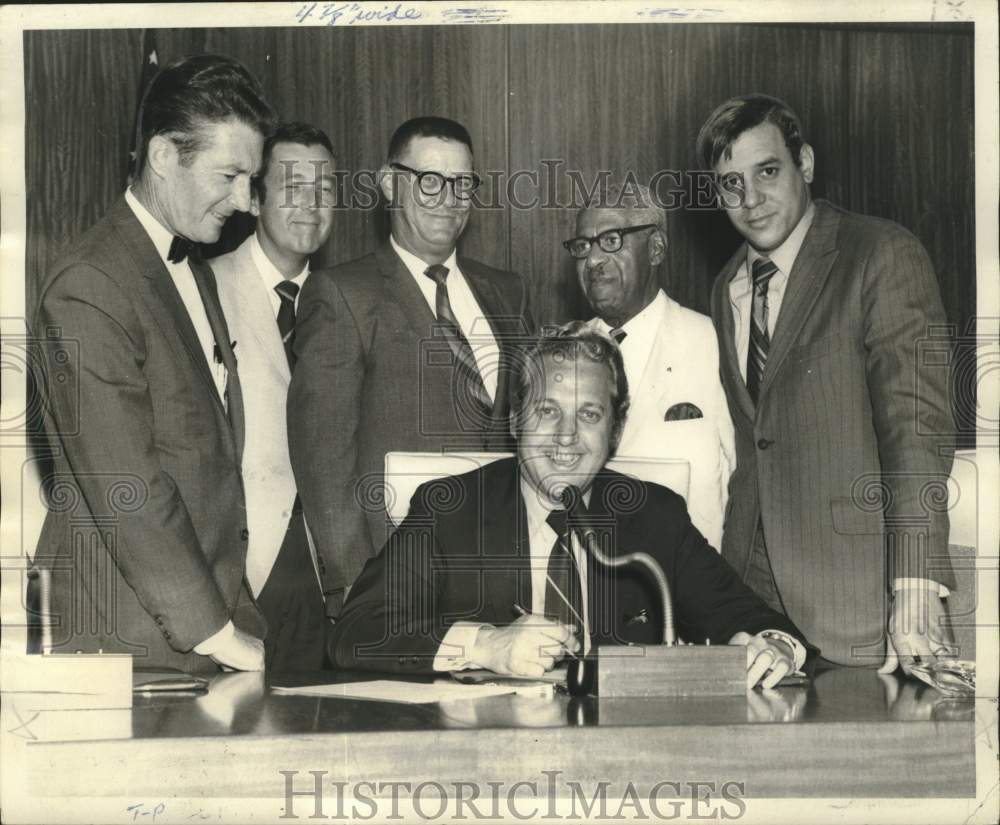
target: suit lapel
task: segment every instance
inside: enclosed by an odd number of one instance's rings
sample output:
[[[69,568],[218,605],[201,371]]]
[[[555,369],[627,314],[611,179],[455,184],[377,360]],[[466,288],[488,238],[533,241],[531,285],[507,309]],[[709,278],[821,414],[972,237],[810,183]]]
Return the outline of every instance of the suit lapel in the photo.
[[[719,328],[722,345],[720,355],[723,370],[730,376],[729,385],[741,410],[748,419],[754,419],[754,404],[742,376],[735,341],[734,318],[730,296],[730,282],[746,258],[748,245],[744,242],[723,269],[718,277],[715,293],[715,317],[719,319]]]
[[[493,615],[500,621],[515,619],[514,604],[531,609],[531,596],[530,547],[525,506],[521,494],[517,458],[495,461],[483,469],[483,491],[475,491],[484,498],[480,510],[484,524],[482,553],[488,561],[486,568],[491,579],[484,583],[483,589]]]
[[[505,306],[503,299],[493,279],[481,272],[474,261],[459,257],[458,264],[483,314],[498,345],[500,362],[498,371],[496,393],[492,410],[492,429],[506,437],[508,426],[509,398],[508,400],[510,381],[516,366],[512,359],[512,349],[507,331],[508,324],[503,323],[505,317],[516,323],[520,323],[520,319],[514,318]]]
[[[429,335],[435,322],[435,317],[423,295],[406,266],[389,245],[385,245],[377,250],[375,254],[379,271],[386,280],[389,299],[398,305],[418,338],[423,339]]]
[[[839,214],[824,201],[817,201],[815,216],[790,273],[787,290],[782,302],[761,384],[760,397],[763,398],[788,354],[819,296],[836,260],[836,241],[840,220]]]
[[[250,238],[234,253],[230,288],[234,301],[239,307],[241,332],[252,335],[286,382],[291,378],[287,358],[267,288],[250,252]]]
[[[154,244],[122,196],[112,211],[112,217],[136,268],[149,284],[158,304],[166,310],[166,315],[155,310],[152,314],[169,341],[179,338],[199,373],[214,397],[219,398],[215,382],[193,324],[181,297]]]

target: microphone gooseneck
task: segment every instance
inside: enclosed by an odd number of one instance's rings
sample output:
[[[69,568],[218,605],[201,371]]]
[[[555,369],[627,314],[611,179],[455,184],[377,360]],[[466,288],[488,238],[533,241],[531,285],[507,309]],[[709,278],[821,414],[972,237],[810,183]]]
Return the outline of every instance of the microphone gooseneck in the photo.
[[[608,556],[602,551],[589,515],[582,501],[582,494],[575,485],[567,485],[560,495],[570,525],[577,528],[583,538],[584,545],[597,561],[606,567],[621,567],[634,562],[641,564],[649,570],[659,588],[663,612],[663,644],[674,647],[677,643],[674,625],[672,601],[668,581],[662,568],[655,558],[644,552],[632,552],[617,556]]]

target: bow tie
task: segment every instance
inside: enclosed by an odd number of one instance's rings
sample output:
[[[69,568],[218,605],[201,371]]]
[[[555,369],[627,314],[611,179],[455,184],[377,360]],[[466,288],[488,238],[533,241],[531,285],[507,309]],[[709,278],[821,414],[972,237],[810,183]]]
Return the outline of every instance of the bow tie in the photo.
[[[201,261],[201,254],[198,245],[194,242],[180,236],[174,236],[169,249],[167,257],[171,263],[181,263],[187,258],[196,263]]]

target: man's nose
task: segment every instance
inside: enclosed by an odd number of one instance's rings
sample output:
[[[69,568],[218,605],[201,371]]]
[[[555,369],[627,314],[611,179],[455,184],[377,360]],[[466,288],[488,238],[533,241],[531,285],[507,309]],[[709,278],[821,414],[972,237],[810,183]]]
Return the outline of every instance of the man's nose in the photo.
[[[230,194],[229,199],[236,210],[243,212],[250,212],[251,194],[250,181],[249,177],[239,176],[234,182]]]
[[[743,200],[743,207],[747,209],[751,209],[755,208],[764,202],[765,198],[763,192],[751,182],[746,181]]]
[[[563,445],[568,445],[576,442],[578,435],[575,417],[569,416],[563,416],[556,428],[555,437],[556,443]]]

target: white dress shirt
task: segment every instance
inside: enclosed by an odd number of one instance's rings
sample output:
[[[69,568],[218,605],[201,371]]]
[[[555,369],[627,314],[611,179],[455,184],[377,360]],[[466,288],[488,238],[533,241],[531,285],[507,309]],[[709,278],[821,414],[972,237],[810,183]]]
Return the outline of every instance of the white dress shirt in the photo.
[[[612,329],[620,329],[627,334],[619,344],[630,389],[637,386],[645,371],[650,354],[667,311],[667,298],[663,290],[658,290],[653,300],[621,327],[617,328],[612,327],[599,316],[595,316],[594,323],[598,329],[610,337]]]
[[[297,309],[301,289],[310,272],[308,258],[301,272],[292,278],[286,278],[271,261],[263,250],[255,232],[250,241],[250,250],[251,258],[267,289],[267,293],[276,319],[280,309],[282,299],[275,289],[276,286],[286,281],[294,283],[300,288],[295,300],[295,308]]]
[[[454,250],[443,265],[448,268],[447,286],[449,301],[455,317],[473,352],[480,375],[491,400],[495,400],[498,376],[499,348],[489,323],[458,265],[456,252]],[[390,244],[411,274],[436,318],[436,282],[424,274],[429,264],[401,247],[391,236]]]
[[[129,188],[124,195],[127,203],[152,241],[181,298],[196,332],[219,395],[225,406],[227,373],[224,365],[216,361],[214,356],[216,343],[194,275],[187,259],[179,264],[168,261],[169,250],[174,237],[140,202]]]

